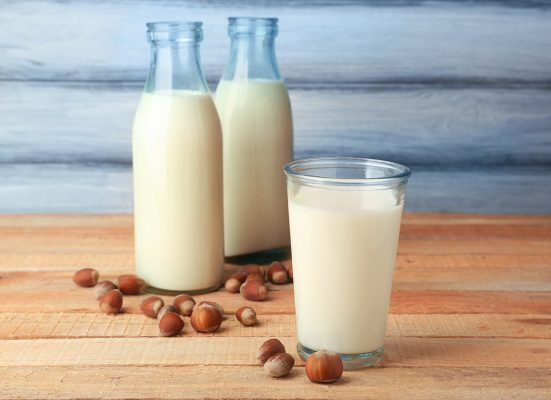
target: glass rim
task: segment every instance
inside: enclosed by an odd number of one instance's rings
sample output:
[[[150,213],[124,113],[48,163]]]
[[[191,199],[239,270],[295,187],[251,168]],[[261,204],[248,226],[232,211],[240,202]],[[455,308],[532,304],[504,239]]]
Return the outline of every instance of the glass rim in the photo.
[[[315,157],[296,160],[285,165],[284,171],[288,179],[302,183],[306,183],[326,185],[349,186],[366,186],[392,184],[392,183],[399,184],[408,180],[411,175],[411,170],[407,167],[401,164],[390,161],[375,159],[356,157]],[[357,178],[337,178],[317,175],[307,171],[318,169],[323,166],[325,168],[329,167],[338,168],[345,168],[345,166],[374,167],[384,168],[394,172],[388,176]]]
[[[161,32],[176,31],[195,30],[193,31],[201,30],[204,22],[196,21],[155,21],[153,22],[147,22],[146,25],[148,32]]]

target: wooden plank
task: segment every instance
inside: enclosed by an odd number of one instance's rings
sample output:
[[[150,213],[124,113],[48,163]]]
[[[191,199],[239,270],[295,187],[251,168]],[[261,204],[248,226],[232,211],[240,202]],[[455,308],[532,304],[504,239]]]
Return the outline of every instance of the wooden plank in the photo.
[[[402,398],[415,399],[437,398],[456,399],[473,398],[484,400],[511,398],[529,398],[535,400],[548,399],[551,394],[548,383],[551,379],[551,370],[544,368],[482,368],[477,366],[466,368],[442,368],[434,367],[412,368],[374,368],[362,371],[347,371],[338,383],[330,385],[314,385],[308,381],[302,368],[296,368],[287,378],[275,380],[268,378],[261,367],[227,366],[213,366],[139,367],[101,366],[90,368],[79,366],[39,368],[17,367],[0,367],[0,379],[3,383],[0,392],[3,398],[16,399],[119,399],[123,397],[135,399],[212,399],[216,398],[233,399],[282,399],[295,400],[307,395],[310,399],[334,399],[338,398],[355,399],[377,398],[398,399]]]
[[[527,314],[531,313],[542,314],[551,313],[551,291],[509,291],[425,290],[393,290],[390,308],[391,312],[401,314],[416,313],[443,314],[482,313]],[[93,289],[85,289],[77,287],[70,280],[72,274],[65,272],[35,273],[31,272],[0,273],[0,290],[2,294],[2,302],[0,302],[0,312],[81,312],[85,311],[98,312],[98,305],[93,294]],[[289,284],[288,290],[274,287],[269,293],[268,300],[263,302],[249,302],[238,294],[232,294],[222,290],[194,297],[198,300],[209,300],[219,302],[231,314],[244,305],[252,305],[260,314],[285,314],[294,312],[293,301],[293,293]],[[139,306],[142,296],[126,296],[124,300],[124,311],[128,313],[140,313]],[[164,297],[169,302],[171,297]],[[110,275],[103,278],[112,278]]]
[[[115,318],[99,313],[58,313],[28,312],[26,313],[0,313],[0,339],[30,339],[118,337],[123,338],[148,337],[158,337],[157,321],[138,314],[121,314]],[[387,335],[393,337],[473,337],[551,339],[551,314],[512,315],[494,314],[390,314],[388,324]],[[223,323],[223,329],[215,334],[216,337],[292,337],[296,336],[295,325],[295,316],[291,314],[275,315],[265,315],[259,314],[257,326],[244,328],[232,315],[227,315]],[[189,318],[185,317],[184,336],[205,336],[195,332],[190,325]]]
[[[80,339],[0,340],[0,366],[98,366],[102,365],[139,366],[223,365],[257,365],[256,354],[258,348],[268,337],[232,337],[206,336],[188,337],[183,336],[168,338],[88,338]],[[445,338],[412,338],[390,337],[385,342],[385,356],[381,365],[388,367],[504,367],[527,368],[537,366],[541,368],[551,368],[551,344],[549,340],[533,339]],[[295,353],[296,338],[282,337],[281,341],[294,356],[297,365],[304,365]]]
[[[144,22],[177,17],[184,10],[188,18],[205,21],[205,40],[202,46],[203,65],[209,80],[218,80],[228,56],[226,17],[235,13],[236,8],[242,15],[279,16],[278,56],[283,74],[289,81],[428,81],[468,79],[475,82],[548,81],[551,76],[551,56],[547,50],[551,47],[551,32],[548,22],[548,8],[544,2],[527,1],[471,2],[415,2],[347,1],[344,5],[337,1],[308,2],[288,1],[259,3],[188,0],[165,2],[153,1],[98,2],[88,0],[75,2],[42,2],[22,1],[2,3],[0,23],[10,35],[10,40],[0,46],[3,56],[0,62],[0,79],[81,80],[145,80],[149,51],[145,38]],[[86,51],[74,52],[75,43],[86,43]]]
[[[513,237],[532,238],[551,237],[551,215],[529,216],[480,215],[475,216],[440,213],[405,213],[402,219],[402,225],[400,235],[401,239],[436,238],[507,238]],[[21,214],[15,215],[5,214],[0,216],[0,235],[4,235],[8,238],[16,234],[48,235],[55,234],[58,238],[61,234],[69,237],[82,235],[88,233],[104,232],[109,235],[113,234],[131,237],[133,232],[133,216],[129,214],[100,214],[96,215],[74,214]]]
[[[411,166],[436,165],[469,167],[494,165],[505,166],[549,165],[551,160],[547,139],[551,122],[551,110],[545,106],[551,102],[551,89],[541,89],[435,88],[431,86],[386,86],[361,85],[350,88],[343,86],[335,88],[295,88],[290,91],[295,131],[295,158],[314,156],[359,156],[394,160]],[[134,115],[143,85],[126,86],[85,83],[32,82],[2,82],[5,94],[0,101],[0,131],[4,135],[4,144],[0,149],[0,161],[20,163],[73,163],[83,167],[130,167],[131,161],[131,128]],[[57,117],[62,112],[65,122],[60,125]],[[1,179],[10,179],[5,172]]]
[[[398,290],[482,290],[545,291],[551,289],[551,255],[447,255],[403,254],[398,255],[394,277],[394,288]],[[31,276],[36,272],[65,271],[67,280],[75,270],[85,267],[97,268],[102,274],[111,278],[117,275],[134,271],[134,254],[99,254],[95,252],[66,254],[49,252],[51,253],[1,253],[0,258],[0,269],[4,272],[31,272],[25,276]],[[291,286],[273,286],[272,290],[290,290]]]
[[[6,225],[0,228],[0,252],[13,253],[77,253],[97,251],[101,253],[133,253],[132,227],[126,223],[122,225],[116,224],[120,217],[113,217],[114,225],[106,226],[104,222],[96,226],[83,225],[64,226],[62,229],[45,225],[19,227]],[[404,254],[551,254],[551,241],[544,235],[537,234],[549,231],[548,227],[535,226],[531,236],[516,238],[511,233],[515,228],[511,227],[508,234],[506,227],[501,226],[493,231],[498,232],[502,229],[506,234],[502,236],[498,234],[480,240],[477,235],[478,227],[473,228],[469,235],[454,234],[454,228],[448,228],[449,235],[442,235],[438,233],[426,235],[416,234],[412,235],[407,233],[407,229],[400,241],[398,253]],[[531,228],[525,225],[520,232],[528,232]],[[43,218],[46,223],[49,217],[36,217],[34,221]],[[482,234],[490,230],[482,228]],[[445,227],[440,230],[445,231]]]
[[[132,212],[132,178],[129,166],[122,166],[106,164],[17,164],[3,164],[0,170],[0,212],[5,213],[70,212],[103,213]],[[486,213],[508,213],[551,214],[551,185],[545,185],[551,173],[551,167],[523,167],[507,168],[501,167],[466,170],[461,167],[454,169],[435,169],[420,167],[416,167],[407,191],[406,210],[413,211],[428,211]],[[531,195],[519,196],[517,194],[526,192],[527,187]]]

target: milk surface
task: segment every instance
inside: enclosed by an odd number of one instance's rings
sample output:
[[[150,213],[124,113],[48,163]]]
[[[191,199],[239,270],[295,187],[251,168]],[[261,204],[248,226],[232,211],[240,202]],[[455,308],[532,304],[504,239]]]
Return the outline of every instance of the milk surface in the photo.
[[[186,91],[165,91],[152,94],[144,93],[139,104],[133,127],[133,153],[136,265],[136,273],[154,287],[169,290],[192,291],[215,287],[221,282],[223,270],[222,140],[219,121],[213,101],[209,94]]]
[[[301,187],[296,193],[289,193],[289,206],[293,260],[295,300],[298,342],[313,350],[325,349],[339,353],[356,354],[374,351],[382,347],[384,342],[389,302],[403,204],[398,205],[391,190],[371,191],[349,191],[323,190],[310,187]]]
[[[217,89],[215,99],[223,130],[224,166],[224,201],[225,253],[227,257],[282,247],[289,246],[289,235],[286,182],[282,167],[292,159],[292,119],[289,98],[283,81],[252,80],[221,80]]]

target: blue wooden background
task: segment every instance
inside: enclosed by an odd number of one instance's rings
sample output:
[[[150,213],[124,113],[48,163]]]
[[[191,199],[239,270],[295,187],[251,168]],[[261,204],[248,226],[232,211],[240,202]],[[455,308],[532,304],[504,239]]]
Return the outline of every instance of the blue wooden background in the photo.
[[[204,20],[206,37],[202,47],[203,66],[209,82],[214,89],[228,56],[227,15],[279,16],[281,31],[276,43],[280,66],[290,90],[295,122],[295,156],[334,155],[365,156],[392,160],[409,165],[415,171],[407,195],[407,209],[427,211],[551,213],[551,2],[547,1],[292,1],[165,1],[143,0],[109,1],[79,0],[57,1],[0,0],[0,212],[115,212],[132,210],[130,127],[148,67],[149,49],[145,39],[144,22],[154,20]]]

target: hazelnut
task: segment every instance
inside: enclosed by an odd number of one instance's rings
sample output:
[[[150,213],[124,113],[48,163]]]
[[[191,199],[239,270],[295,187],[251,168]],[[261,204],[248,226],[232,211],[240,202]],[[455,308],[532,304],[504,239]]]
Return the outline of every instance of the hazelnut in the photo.
[[[240,308],[236,311],[236,319],[240,322],[245,326],[252,326],[256,324],[256,313],[254,309],[250,307],[245,306]]]
[[[242,272],[237,272],[229,276],[225,283],[225,290],[231,293],[235,293],[239,292],[239,289],[241,285],[244,281],[246,277],[246,274]]]
[[[271,338],[264,342],[260,347],[257,353],[257,359],[263,364],[271,357],[279,353],[285,353],[285,348],[283,344],[279,340],[275,338]]]
[[[306,361],[305,367],[305,371],[308,377],[312,382],[319,383],[330,383],[336,381],[342,376],[343,370],[343,362],[338,354],[326,350],[322,350],[312,354]]]
[[[263,284],[265,280],[263,276],[264,275],[262,275],[255,273],[251,273],[247,275],[245,279],[245,282],[252,281],[257,281]]]
[[[256,264],[247,264],[241,268],[241,272],[245,273],[246,275],[251,274],[258,274],[262,276],[266,275],[265,274],[265,271],[260,265]]]
[[[207,304],[200,304],[195,307],[191,316],[191,324],[195,331],[204,333],[208,333],[216,331],[221,325],[222,321],[222,316],[218,310],[214,306]]]
[[[147,316],[151,318],[156,318],[160,310],[164,305],[164,300],[157,296],[148,296],[142,300],[140,307],[142,312]]]
[[[116,285],[110,281],[105,280],[107,281],[104,281],[98,282],[94,289],[95,294],[97,299],[98,299],[109,291],[114,289],[118,289]]]
[[[250,281],[246,281],[240,288],[240,292],[243,297],[248,300],[257,301],[264,301],[267,297],[267,292],[268,292],[267,288],[263,283],[256,280],[252,280]]]
[[[219,312],[222,317],[224,317],[225,311],[221,305],[215,302],[207,301],[200,301],[194,308],[194,309],[199,306],[209,306],[214,308]]]
[[[173,305],[164,305],[159,311],[157,315],[157,319],[159,320],[163,317],[166,312],[172,312],[178,314],[179,312],[179,310]]]
[[[192,296],[185,294],[180,294],[175,297],[173,301],[173,305],[178,309],[181,315],[190,316],[192,312],[195,305],[195,301]]]
[[[126,295],[136,295],[141,293],[145,287],[145,282],[136,276],[137,275],[128,274],[118,276],[117,280],[117,284],[121,292]]]
[[[268,278],[272,283],[277,284],[284,284],[288,282],[289,278],[287,270],[282,263],[278,261],[273,261],[270,266],[267,273],[268,274]]]
[[[178,335],[182,330],[184,326],[184,322],[181,317],[177,314],[167,310],[159,321],[159,334],[165,337]]]
[[[108,292],[102,296],[101,296],[99,300],[100,308],[104,313],[109,314],[116,314],[120,312],[122,307],[123,301],[123,297],[121,293],[118,289],[113,289]]]
[[[264,369],[266,373],[270,376],[277,378],[284,377],[290,372],[294,365],[294,358],[290,354],[286,353],[278,353],[269,358],[264,364]]]
[[[84,287],[91,287],[95,286],[99,278],[99,274],[97,270],[90,268],[84,268],[74,273],[73,278],[73,282],[79,286]]]

